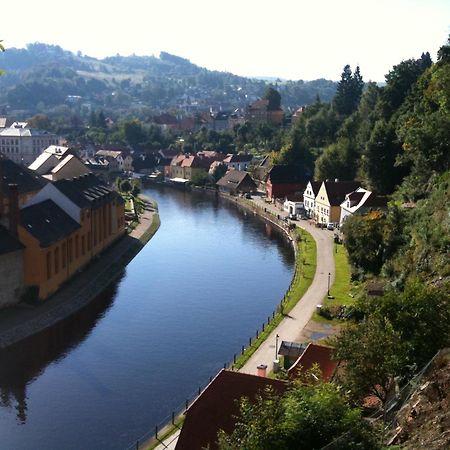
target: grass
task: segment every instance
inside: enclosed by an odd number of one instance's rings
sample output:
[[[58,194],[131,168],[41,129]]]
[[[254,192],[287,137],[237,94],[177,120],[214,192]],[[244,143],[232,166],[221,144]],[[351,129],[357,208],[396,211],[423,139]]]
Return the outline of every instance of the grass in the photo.
[[[349,306],[353,304],[357,293],[360,289],[360,286],[351,283],[351,269],[346,248],[341,244],[335,244],[334,248],[335,272],[335,279],[330,289],[330,299],[326,296],[323,300],[322,304],[328,307],[342,305]],[[341,321],[337,319],[329,320],[315,312],[313,316],[313,320],[320,323],[340,323]]]
[[[270,322],[252,343],[245,349],[243,354],[239,356],[233,366],[234,368],[239,369],[243,367],[248,360],[284,318],[301,299],[304,294],[311,284],[315,275],[317,254],[316,249],[316,244],[313,238],[307,231],[298,228],[294,231],[300,239],[297,243],[297,253],[294,276],[290,286],[286,294],[280,304],[274,318]]]
[[[154,439],[154,443],[153,441],[147,448],[146,446],[146,450],[153,450],[157,447],[159,446],[161,441],[164,441],[174,434],[177,430],[181,429],[182,424],[183,425],[185,418],[182,414],[180,417],[176,419],[174,424],[173,425],[171,424],[167,426],[167,430],[165,432],[163,428],[163,433],[159,435],[158,436],[158,440]]]

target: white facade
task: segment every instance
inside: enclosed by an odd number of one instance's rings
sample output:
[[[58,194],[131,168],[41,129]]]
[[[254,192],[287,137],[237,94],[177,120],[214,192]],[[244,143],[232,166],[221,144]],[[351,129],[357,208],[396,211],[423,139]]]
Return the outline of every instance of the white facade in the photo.
[[[306,211],[309,217],[313,217],[314,215],[315,208],[316,194],[314,191],[314,187],[312,183],[313,182],[308,182],[308,183],[303,194],[303,198],[304,208]]]
[[[59,145],[60,138],[54,134],[44,131],[28,128],[27,123],[14,123],[11,127],[0,130],[0,152],[13,161],[19,164],[27,166],[33,162],[45,149],[51,145]]]

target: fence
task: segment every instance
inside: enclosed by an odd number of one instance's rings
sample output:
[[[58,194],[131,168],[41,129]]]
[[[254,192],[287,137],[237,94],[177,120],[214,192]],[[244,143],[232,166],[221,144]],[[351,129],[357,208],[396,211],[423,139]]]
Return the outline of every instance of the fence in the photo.
[[[200,386],[181,404],[171,413],[133,443],[128,446],[125,450],[137,450],[155,444],[161,444],[163,448],[167,448],[163,441],[169,438],[171,432],[176,433],[176,428],[181,429],[180,422],[180,417],[185,413],[189,406],[202,392],[213,379],[216,375],[210,377],[208,382],[203,388]],[[294,273],[289,286],[279,304],[256,331],[254,336],[250,336],[247,342],[247,346],[243,345],[238,353],[234,353],[233,359],[223,364],[223,369],[228,369],[235,370],[235,365],[238,358],[243,355],[248,348],[254,343],[276,317],[277,313],[283,314],[286,303],[293,286],[298,280],[300,274],[298,270],[298,265],[296,262]],[[296,240],[284,222],[267,208],[262,207],[246,202],[244,206],[237,198],[227,196],[226,198],[242,208],[251,210],[259,215],[282,231],[291,243],[293,247],[296,260],[297,260],[297,249]]]

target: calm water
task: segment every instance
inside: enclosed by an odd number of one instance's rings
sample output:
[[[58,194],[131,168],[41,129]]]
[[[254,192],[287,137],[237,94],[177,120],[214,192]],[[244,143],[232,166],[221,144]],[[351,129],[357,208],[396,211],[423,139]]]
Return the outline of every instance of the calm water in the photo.
[[[289,284],[293,269],[293,255],[291,249],[274,230],[255,218],[200,194],[179,192],[168,188],[151,188],[147,193],[158,201],[162,224],[156,235],[129,265],[122,276],[82,312],[49,330],[0,354],[0,449],[123,449],[179,408],[201,386],[238,352],[272,311]]]

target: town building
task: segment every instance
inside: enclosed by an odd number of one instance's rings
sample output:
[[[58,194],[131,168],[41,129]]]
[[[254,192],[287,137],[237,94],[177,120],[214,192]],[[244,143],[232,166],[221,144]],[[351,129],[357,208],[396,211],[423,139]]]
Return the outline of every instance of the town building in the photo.
[[[323,181],[315,200],[315,210],[314,217],[317,222],[321,224],[335,223],[339,223],[341,211],[341,204],[344,200],[347,194],[355,190],[360,186],[359,182],[351,181],[341,181],[337,180],[331,181]]]
[[[226,370],[221,370],[195,401],[190,405],[185,414],[185,420],[175,448],[177,450],[188,450],[208,448],[210,450],[218,450],[217,436],[220,429],[229,434],[234,430],[239,413],[239,401],[243,396],[254,402],[259,394],[265,396],[266,388],[270,387],[275,394],[283,395],[289,385],[284,381]]]
[[[250,193],[256,191],[256,185],[249,173],[247,172],[236,170],[229,170],[216,184],[222,192],[226,192],[234,195],[240,193]]]
[[[289,195],[294,194],[302,194],[306,186],[310,174],[305,172],[301,167],[292,165],[274,165],[268,173],[266,181],[266,196],[271,199],[284,198]]]
[[[342,225],[349,216],[355,214],[365,214],[374,210],[383,210],[387,208],[387,196],[379,196],[374,193],[363,188],[359,187],[358,189],[346,195],[345,199],[341,204],[340,225]]]
[[[253,160],[253,156],[251,155],[237,154],[239,155],[233,154],[228,154],[223,161],[227,165],[228,169],[232,169],[244,171],[247,171],[251,164]]]
[[[0,309],[15,304],[19,302],[24,291],[24,247],[15,235],[6,228],[0,224]]]
[[[315,203],[316,197],[323,182],[309,181],[304,191],[303,195],[303,199],[304,207],[308,217],[313,218],[315,211]]]
[[[223,161],[226,155],[213,151],[203,151],[195,154],[178,154],[172,159],[170,165],[165,167],[164,174],[166,178],[192,181],[195,177],[207,174],[212,163],[216,161]]]
[[[87,174],[76,178],[60,180],[48,184],[31,199],[20,211],[20,221],[18,229],[19,240],[25,245],[25,285],[36,287],[38,298],[45,299],[54,292],[75,273],[84,267],[88,262],[125,233],[124,203],[122,198],[93,174]]]
[[[303,215],[305,212],[303,200],[303,195],[299,194],[293,195],[292,194],[285,197],[285,202],[284,200],[283,207],[284,211],[288,212],[289,215],[295,215],[293,216]]]
[[[90,172],[89,168],[75,155],[66,147],[55,146],[51,146],[45,150],[44,150],[28,168],[39,174],[44,178],[50,181],[55,181],[66,178],[72,178],[86,174]]]
[[[268,124],[276,126],[280,126],[283,122],[284,117],[284,113],[281,108],[273,109],[273,110],[269,108],[269,99],[260,99],[250,104],[247,108],[245,112],[245,120],[252,123],[257,124]]]
[[[4,156],[0,154],[0,223],[9,229],[11,220],[15,220],[14,206],[17,202],[17,208],[21,208],[24,205],[47,184],[47,180],[27,168],[23,167]],[[9,207],[13,204],[13,208]]]
[[[105,158],[109,163],[109,171],[126,172],[133,172],[133,157],[129,154],[125,154],[125,152],[116,150],[107,150],[101,149],[96,152],[95,156]]]
[[[47,131],[39,130],[30,128],[26,122],[14,122],[11,126],[0,130],[0,152],[16,163],[27,166],[33,162],[41,152],[51,145],[60,145],[61,138],[54,134]]]

